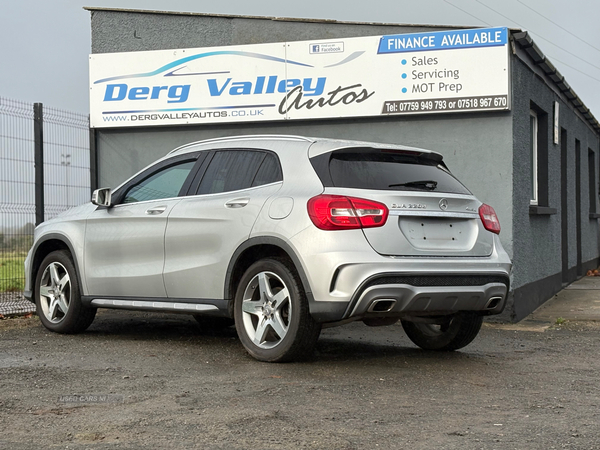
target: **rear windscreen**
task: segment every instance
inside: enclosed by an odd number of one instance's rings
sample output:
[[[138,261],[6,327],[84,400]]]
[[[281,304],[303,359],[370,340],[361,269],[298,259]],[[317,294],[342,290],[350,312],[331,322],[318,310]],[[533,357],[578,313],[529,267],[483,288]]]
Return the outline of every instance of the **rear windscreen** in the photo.
[[[439,155],[404,151],[373,149],[358,149],[354,148],[334,151],[312,158],[311,162],[325,187],[339,187],[363,189],[386,190],[425,191],[464,194],[470,194],[467,188],[463,185],[450,173],[442,162]]]

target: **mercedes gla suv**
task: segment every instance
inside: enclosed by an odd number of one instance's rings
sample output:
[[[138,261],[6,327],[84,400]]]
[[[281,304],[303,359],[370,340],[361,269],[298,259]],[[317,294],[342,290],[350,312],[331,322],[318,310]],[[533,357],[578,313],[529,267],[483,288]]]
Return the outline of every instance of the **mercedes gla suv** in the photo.
[[[26,297],[35,303],[43,326],[58,333],[79,333],[91,325],[98,307],[192,314],[204,328],[235,326],[243,346],[255,359],[273,362],[295,360],[311,354],[322,328],[360,320],[369,326],[388,326],[400,320],[408,337],[420,348],[434,350],[456,350],[469,344],[478,334],[484,316],[503,312],[508,292],[511,263],[499,240],[500,225],[493,208],[480,202],[450,173],[439,153],[407,146],[292,136],[246,136],[207,140],[177,148],[112,191],[107,188],[94,191],[91,202],[70,210],[36,227],[34,244],[26,260]]]

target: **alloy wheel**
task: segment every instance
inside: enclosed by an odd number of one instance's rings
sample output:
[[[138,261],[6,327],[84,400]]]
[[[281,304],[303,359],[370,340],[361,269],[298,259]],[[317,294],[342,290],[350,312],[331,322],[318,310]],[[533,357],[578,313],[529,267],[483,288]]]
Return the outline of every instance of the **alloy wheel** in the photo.
[[[276,273],[264,271],[254,276],[248,284],[244,292],[242,302],[243,324],[248,336],[256,346],[262,349],[270,349],[278,345],[288,333],[292,309],[289,290],[282,279]]]
[[[59,323],[64,319],[68,312],[71,298],[71,282],[69,274],[64,266],[58,262],[52,262],[45,269],[40,280],[39,291],[41,309],[46,319],[53,323]]]

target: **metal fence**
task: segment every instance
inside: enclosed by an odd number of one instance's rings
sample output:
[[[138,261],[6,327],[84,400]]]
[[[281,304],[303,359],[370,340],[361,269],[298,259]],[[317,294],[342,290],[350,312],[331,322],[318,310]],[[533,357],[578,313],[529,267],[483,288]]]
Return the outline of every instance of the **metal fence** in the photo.
[[[33,240],[33,232],[36,222],[47,220],[76,205],[89,201],[90,187],[89,121],[88,116],[52,108],[43,108],[41,104],[33,104],[0,97],[0,315],[7,315],[34,312],[35,306],[23,298],[24,278],[23,262]],[[36,164],[44,169],[36,174]]]

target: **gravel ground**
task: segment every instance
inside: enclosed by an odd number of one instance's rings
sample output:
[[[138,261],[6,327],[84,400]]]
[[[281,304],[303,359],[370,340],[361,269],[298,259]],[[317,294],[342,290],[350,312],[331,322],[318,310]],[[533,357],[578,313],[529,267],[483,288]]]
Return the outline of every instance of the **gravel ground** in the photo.
[[[88,331],[76,336],[52,334],[43,328],[37,318],[0,320],[0,448],[68,448],[72,449],[149,448],[277,449],[282,448],[370,449],[381,448],[432,449],[600,449],[599,323],[570,322],[548,328],[539,322],[513,325],[487,324],[473,344],[456,353],[423,352],[410,343],[399,325],[369,329],[360,322],[323,331],[314,359],[304,363],[270,364],[256,362],[245,353],[232,327],[218,334],[203,332],[189,316],[102,311]]]

